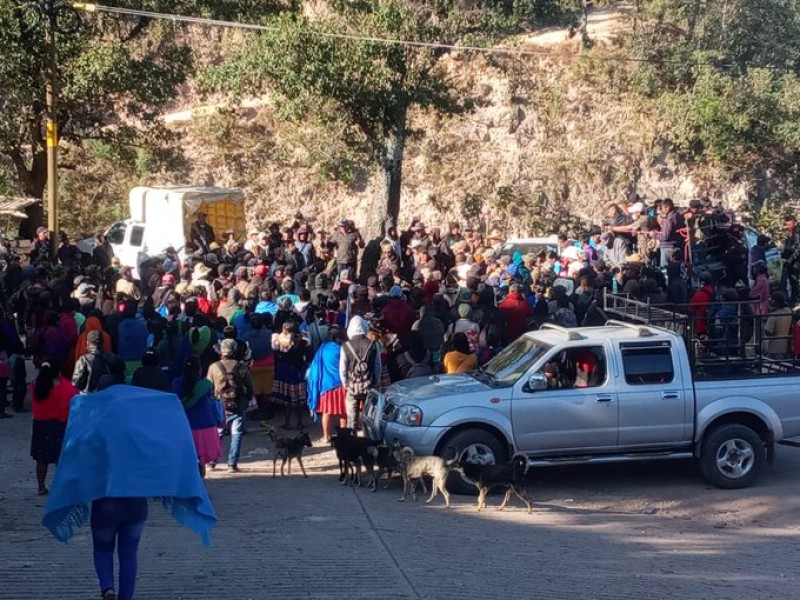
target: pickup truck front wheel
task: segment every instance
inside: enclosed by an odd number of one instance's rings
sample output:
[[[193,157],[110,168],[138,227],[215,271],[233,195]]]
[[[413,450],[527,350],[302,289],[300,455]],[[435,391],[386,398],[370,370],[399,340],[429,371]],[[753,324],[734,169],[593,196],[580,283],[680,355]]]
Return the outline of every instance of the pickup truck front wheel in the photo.
[[[466,429],[455,434],[442,445],[441,456],[451,461],[454,449],[459,461],[470,461],[485,465],[502,464],[507,460],[505,447],[496,436],[489,432],[481,429]],[[448,490],[461,495],[477,495],[477,490],[472,481],[463,475],[455,471],[451,471],[447,484]]]
[[[752,485],[757,478],[766,460],[766,453],[764,442],[756,432],[746,426],[738,424],[724,424],[707,433],[701,447],[699,462],[701,471],[706,479],[717,487],[727,489],[743,488]]]

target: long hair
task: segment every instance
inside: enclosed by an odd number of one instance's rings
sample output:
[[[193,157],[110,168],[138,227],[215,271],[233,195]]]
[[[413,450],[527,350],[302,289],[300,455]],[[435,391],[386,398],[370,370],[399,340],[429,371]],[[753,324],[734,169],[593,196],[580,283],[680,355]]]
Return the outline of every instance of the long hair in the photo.
[[[54,368],[50,362],[43,362],[40,367],[34,383],[34,400],[39,401],[45,400],[49,395],[53,388],[58,377],[58,370]]]
[[[193,354],[188,356],[184,362],[183,393],[184,398],[189,398],[192,394],[195,386],[201,376],[201,365],[199,357]]]

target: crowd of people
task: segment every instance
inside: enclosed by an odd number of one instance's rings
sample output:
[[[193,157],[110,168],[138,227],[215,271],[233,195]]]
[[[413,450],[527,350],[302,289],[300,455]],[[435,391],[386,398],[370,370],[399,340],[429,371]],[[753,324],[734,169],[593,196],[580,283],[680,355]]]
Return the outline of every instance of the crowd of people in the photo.
[[[182,401],[193,431],[201,472],[221,459],[220,431],[231,436],[227,467],[236,472],[247,414],[265,419],[280,415],[284,429],[305,428],[309,419],[321,419],[323,435],[329,439],[333,423],[357,427],[359,411],[368,391],[409,377],[470,371],[484,363],[522,333],[550,321],[566,327],[601,325],[610,317],[604,312],[603,293],[610,292],[658,305],[672,305],[692,316],[699,336],[721,327],[727,349],[736,345],[727,332],[744,306],[763,319],[771,356],[791,353],[792,314],[790,300],[769,281],[765,253],[771,242],[764,235],[748,250],[742,226],[725,210],[697,200],[681,211],[668,199],[648,207],[638,196],[609,206],[605,222],[571,239],[560,235],[556,247],[529,254],[507,248],[501,231],[482,232],[452,221],[444,231],[414,219],[407,229],[390,228],[384,237],[366,241],[352,221],[341,218],[332,232],[316,229],[299,213],[292,224],[253,228],[243,240],[217,235],[202,213],[191,229],[185,256],[170,248],[138,265],[138,280],[129,266],[121,265],[101,234],[91,255],[76,256],[66,235],[54,253],[46,230],[39,230],[27,265],[4,244],[0,325],[0,417],[8,417],[8,395],[14,410],[25,410],[27,356],[39,370],[31,390],[34,423],[33,450],[40,493],[44,495],[47,465],[57,461],[70,397],[123,383],[175,393]],[[788,217],[784,259],[794,302],[800,270],[800,235],[794,217]],[[700,275],[697,289],[692,288],[692,267],[715,260],[725,266],[717,281],[710,270]]]

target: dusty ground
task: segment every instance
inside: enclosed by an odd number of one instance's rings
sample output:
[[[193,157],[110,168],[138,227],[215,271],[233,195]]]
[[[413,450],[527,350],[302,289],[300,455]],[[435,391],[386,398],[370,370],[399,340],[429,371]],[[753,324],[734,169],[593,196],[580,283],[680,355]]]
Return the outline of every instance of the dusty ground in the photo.
[[[255,431],[245,436],[241,475],[213,472],[207,484],[220,519],[208,550],[154,505],[140,551],[139,599],[383,598],[438,599],[532,598],[577,599],[737,599],[758,600],[794,598],[798,583],[798,479],[800,451],[783,448],[757,487],[737,492],[709,488],[691,462],[588,468],[566,467],[534,471],[529,486],[536,508],[530,516],[516,504],[502,514],[493,508],[478,514],[471,498],[455,497],[452,509],[445,509],[440,498],[429,505],[419,502],[398,503],[399,483],[375,494],[338,485],[335,458],[330,448],[316,444],[307,457],[308,480],[299,476],[271,479],[271,462],[264,456],[265,434]],[[88,531],[82,531],[68,546],[57,543],[39,524],[43,503],[36,495],[32,461],[28,457],[30,418],[23,415],[0,422],[0,600],[31,598],[74,600],[96,597]]]

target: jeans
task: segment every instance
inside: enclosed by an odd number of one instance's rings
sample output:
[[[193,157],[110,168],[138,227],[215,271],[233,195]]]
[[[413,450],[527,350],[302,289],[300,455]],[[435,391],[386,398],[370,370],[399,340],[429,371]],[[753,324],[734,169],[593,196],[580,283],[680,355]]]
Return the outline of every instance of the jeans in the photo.
[[[348,390],[345,400],[347,423],[347,427],[353,429],[356,427],[359,414],[359,404],[365,399],[362,397],[358,397],[354,395]]]
[[[132,600],[134,595],[138,563],[137,558],[138,545],[148,516],[147,498],[103,498],[92,502],[91,519],[91,528],[94,552],[94,563],[100,586],[101,594],[108,590],[114,590],[114,550],[116,545],[119,558],[119,587],[118,600]]]
[[[226,417],[226,422],[231,434],[231,440],[228,458],[228,466],[237,466],[239,461],[244,421],[242,414],[236,413],[228,413]]]

